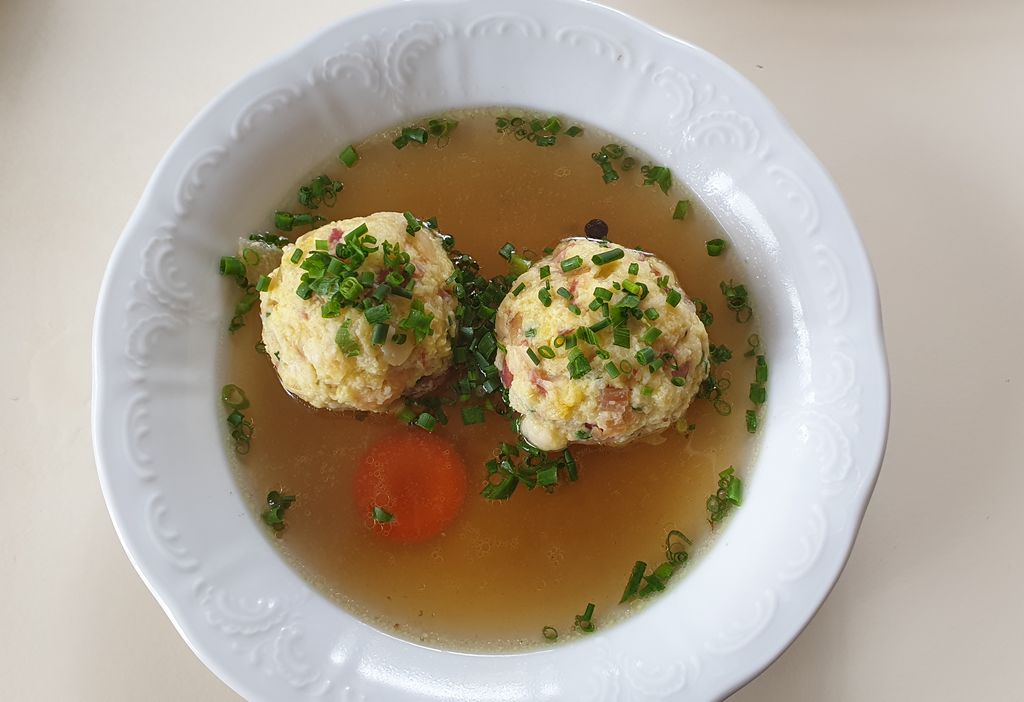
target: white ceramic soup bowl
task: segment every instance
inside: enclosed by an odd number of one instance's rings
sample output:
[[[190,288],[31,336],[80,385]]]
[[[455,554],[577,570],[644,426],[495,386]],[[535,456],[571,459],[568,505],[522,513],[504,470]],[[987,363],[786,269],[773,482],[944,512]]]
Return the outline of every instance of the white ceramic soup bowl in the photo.
[[[778,657],[826,598],[847,558],[879,469],[888,425],[888,383],[876,291],[867,258],[842,200],[820,164],[752,85],[716,58],[612,10],[573,0],[419,1],[379,9],[338,23],[230,87],[193,121],[162,161],[112,255],[100,295],[94,331],[94,440],[101,483],[114,524],[135,567],[197,655],[231,687],[250,700],[347,700],[718,699],[741,686]],[[518,655],[470,655],[434,650],[393,638],[361,622],[314,591],[281,558],[238,494],[229,467],[218,390],[223,381],[224,331],[234,301],[215,264],[239,236],[265,221],[267,209],[326,156],[387,126],[447,109],[510,104],[573,117],[622,137],[670,167],[718,218],[743,258],[772,372],[758,458],[745,487],[746,496],[706,557],[641,613],[573,643]]]

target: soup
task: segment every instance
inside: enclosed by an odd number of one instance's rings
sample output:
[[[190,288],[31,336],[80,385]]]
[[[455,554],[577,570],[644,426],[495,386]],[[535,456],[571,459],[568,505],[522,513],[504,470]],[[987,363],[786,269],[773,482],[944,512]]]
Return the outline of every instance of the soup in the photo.
[[[696,301],[711,342],[710,374],[684,418],[666,431],[622,446],[569,446],[578,479],[569,480],[560,463],[557,486],[529,488],[525,482],[499,500],[479,494],[495,481],[486,468],[501,441],[516,443],[509,417],[488,410],[465,425],[459,401],[441,407],[448,422],[436,421],[430,433],[454,445],[466,468],[467,493],[455,519],[436,537],[414,542],[389,539],[367,522],[352,493],[366,451],[424,429],[416,425],[421,405],[412,414],[337,412],[313,408],[286,393],[261,347],[260,318],[250,313],[230,336],[225,380],[245,390],[243,450],[236,463],[237,482],[255,512],[277,528],[266,530],[285,558],[315,587],[346,609],[384,631],[434,647],[477,652],[511,651],[561,642],[610,625],[646,602],[646,595],[683,578],[694,559],[711,542],[724,514],[740,502],[740,479],[751,462],[767,370],[744,289],[741,262],[708,212],[635,149],[605,148],[618,140],[584,125],[577,130],[513,110],[479,110],[446,115],[443,130],[422,121],[427,144],[417,143],[421,132],[395,129],[376,135],[342,154],[354,163],[346,168],[334,155],[314,172],[345,183],[340,193],[329,187],[313,212],[329,222],[388,210],[436,217],[438,228],[454,236],[456,248],[476,258],[486,275],[506,274],[510,264],[499,252],[508,241],[533,261],[564,238],[601,234],[617,244],[654,253],[674,270],[685,293]],[[281,210],[295,210],[295,193],[285,194]],[[284,234],[292,238],[312,227],[299,226]]]

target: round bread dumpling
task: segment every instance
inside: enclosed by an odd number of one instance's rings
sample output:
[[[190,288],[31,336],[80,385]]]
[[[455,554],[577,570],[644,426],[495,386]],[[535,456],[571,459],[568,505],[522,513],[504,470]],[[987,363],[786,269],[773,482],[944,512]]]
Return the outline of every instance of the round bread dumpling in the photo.
[[[669,266],[657,257],[603,241],[575,238],[567,239],[518,278],[498,309],[495,332],[505,351],[497,360],[512,408],[522,415],[520,430],[525,439],[542,450],[560,450],[570,443],[621,445],[662,431],[682,418],[709,370],[707,331]]]
[[[454,269],[438,235],[425,225],[410,235],[403,213],[383,212],[362,217],[333,222],[298,238],[294,245],[285,246],[280,266],[270,274],[269,288],[260,295],[263,343],[285,390],[314,406],[336,410],[385,411],[403,395],[420,391],[441,377],[451,365],[456,303],[449,281]]]

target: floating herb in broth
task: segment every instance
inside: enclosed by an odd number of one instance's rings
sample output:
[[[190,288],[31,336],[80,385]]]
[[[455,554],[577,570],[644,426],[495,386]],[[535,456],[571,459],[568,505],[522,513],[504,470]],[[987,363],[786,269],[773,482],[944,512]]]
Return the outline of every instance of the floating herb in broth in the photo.
[[[238,384],[225,387],[225,410],[244,428],[236,435],[238,483],[286,558],[308,579],[343,606],[389,632],[439,647],[494,653],[559,642],[607,627],[670,582],[683,580],[687,565],[709,545],[722,519],[741,504],[741,468],[750,465],[767,385],[767,366],[740,263],[712,218],[679,185],[669,170],[606,134],[563,117],[508,110],[484,110],[432,116],[336,151],[313,171],[322,175],[284,195],[268,222],[282,234],[266,235],[259,242],[276,247],[321,223],[386,211],[404,213],[410,236],[425,227],[455,236],[443,239],[456,271],[451,282],[459,304],[461,334],[453,342],[454,364],[445,387],[397,406],[391,415],[314,410],[285,393],[261,345],[259,324],[240,325],[231,336],[227,375]],[[707,360],[712,370],[684,418],[665,434],[617,448],[573,445],[564,451],[541,452],[518,438],[495,363],[494,312],[504,297],[527,294],[515,278],[563,238],[585,236],[615,244],[589,258],[571,257],[538,272],[541,281],[593,267],[619,265],[623,246],[652,252],[673,268],[713,342]],[[644,331],[599,322],[554,339],[541,339],[528,327],[532,364],[562,363],[573,377],[618,376],[644,368],[660,370],[667,361],[648,352],[662,332],[659,310],[636,305]],[[359,483],[365,461],[376,461],[383,446],[396,467],[413,456],[448,456],[446,445],[458,450],[435,476],[455,498],[426,525],[409,526],[411,503]],[[368,321],[412,345],[426,330],[416,313],[396,319],[385,295],[373,300],[376,283],[362,286],[357,267],[346,273],[335,263],[331,271],[360,283],[356,298]],[[533,299],[583,314],[633,293],[609,287],[590,298],[560,285],[538,291]],[[248,276],[244,261],[222,263],[222,271],[250,295],[268,286],[261,276]],[[633,360],[587,359],[578,351],[591,343],[628,350]],[[340,325],[335,341],[342,355],[356,357],[365,351],[350,326]],[[680,305],[683,294],[666,289],[667,304]],[[325,272],[336,253],[323,250]],[[750,385],[749,398],[730,387]],[[321,301],[329,315],[336,311],[329,298]]]

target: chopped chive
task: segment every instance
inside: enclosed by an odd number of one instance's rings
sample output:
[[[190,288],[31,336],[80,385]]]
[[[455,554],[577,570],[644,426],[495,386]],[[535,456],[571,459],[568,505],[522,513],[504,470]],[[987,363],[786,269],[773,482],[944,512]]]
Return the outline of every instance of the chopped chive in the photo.
[[[584,128],[575,125],[568,128],[565,132],[567,136],[572,137],[576,137],[584,133]]]
[[[413,235],[421,229],[422,229],[422,224],[411,212],[407,211],[403,213],[403,215],[407,222],[406,230],[407,234]]]
[[[558,467],[557,464],[548,466],[547,466],[537,471],[535,476],[536,480],[536,485],[543,487],[548,487],[556,485],[558,477],[557,474]]]
[[[750,385],[749,398],[755,405],[762,405],[766,400],[766,389],[764,385],[753,383]]]
[[[372,510],[372,518],[375,523],[380,524],[386,524],[395,521],[394,516],[379,506],[374,506]]]
[[[239,258],[232,256],[224,256],[220,258],[219,270],[221,275],[236,277],[240,283],[245,280],[246,272],[246,268],[244,263]]]
[[[261,275],[255,287],[258,292],[263,292],[268,290],[271,282],[269,276]]]
[[[437,421],[435,417],[429,413],[423,412],[416,418],[415,424],[429,432],[432,432],[436,426]]]
[[[546,265],[539,268],[539,275],[541,279],[546,278],[550,276],[550,266]]]
[[[581,315],[581,309],[574,303],[572,303],[568,305],[569,310],[575,314],[576,315]]]
[[[549,346],[545,345],[538,348],[537,353],[542,357],[546,359],[551,359],[555,358],[556,354],[554,350]]]
[[[613,328],[613,345],[627,349],[631,347],[630,333],[627,325],[623,324]]]
[[[386,322],[390,319],[391,313],[390,305],[387,302],[371,307],[365,310],[364,315],[368,323],[375,324]]]
[[[637,361],[640,365],[648,365],[655,359],[656,353],[651,347],[646,347],[636,352],[635,357]]]
[[[623,280],[621,284],[622,289],[628,293],[634,295],[640,296],[643,290],[643,288],[637,283],[633,281],[629,280]]]
[[[641,169],[644,179],[643,185],[658,185],[665,195],[672,186],[672,175],[669,168],[662,166],[646,166]]]
[[[293,252],[290,258],[291,263],[298,264],[302,258],[304,254],[303,249],[296,248]]]
[[[578,474],[577,465],[570,449],[566,448],[563,453],[563,460],[565,467],[567,477],[570,482],[575,482],[578,478]]]
[[[593,292],[595,299],[601,300],[602,302],[606,302],[612,300],[613,293],[607,289],[602,287],[595,287]]]
[[[656,308],[646,308],[643,313],[645,318],[650,321],[654,321],[658,319],[660,315]]]
[[[611,320],[607,318],[603,318],[589,327],[590,331],[594,332],[598,332],[606,328],[611,325]]]
[[[340,153],[338,158],[341,163],[350,168],[354,166],[359,161],[359,156],[354,146],[350,145]]]
[[[763,384],[767,382],[768,378],[768,368],[764,354],[756,356],[755,381],[759,384]]]
[[[638,275],[639,271],[639,264],[636,262],[631,262],[628,267],[628,275]]]
[[[592,369],[590,363],[584,355],[578,348],[574,348],[569,354],[568,367],[570,378],[574,379],[578,379],[583,377]]]
[[[513,296],[518,297],[522,293],[525,288],[525,283],[520,283],[512,292]]]
[[[594,603],[588,603],[584,613],[576,616],[575,623],[576,628],[585,633],[590,633],[594,631],[594,626],[592,619],[595,608]]]
[[[392,342],[396,345],[401,345],[405,343],[407,339],[407,334],[403,333],[397,333],[392,336]]]
[[[336,334],[335,342],[345,357],[355,357],[361,355],[361,348],[358,339],[355,338],[350,331],[351,319],[347,319],[339,328]]]
[[[565,299],[570,300],[573,298],[572,293],[568,292],[570,291],[564,287],[559,287],[556,291],[557,294]]]
[[[680,220],[684,220],[690,208],[690,200],[681,200],[676,203],[673,215],[673,219]]]
[[[635,308],[639,305],[640,299],[637,295],[631,294],[627,294],[618,302],[617,307],[622,308]]]
[[[426,129],[419,127],[402,128],[402,136],[406,138],[407,140],[415,142],[421,145],[426,144],[428,137],[428,133]]]
[[[712,257],[718,257],[724,252],[727,247],[725,240],[720,238],[716,239],[713,239],[706,242],[706,247],[708,255]]]
[[[747,409],[745,415],[747,433],[756,433],[758,426],[758,420],[756,411]]]
[[[577,269],[581,267],[583,263],[583,258],[578,255],[565,260],[560,263],[561,270],[564,272],[569,272]]]
[[[537,332],[536,328],[528,328],[524,333],[524,337],[529,338],[533,338],[536,336],[536,332]]]
[[[620,259],[624,257],[624,250],[620,248],[609,250],[592,256],[592,262],[596,265],[604,265]],[[563,265],[563,270],[566,270],[564,264]]]
[[[577,338],[591,345],[597,345],[597,340],[596,333],[588,327],[580,326],[576,333]]]
[[[620,604],[624,603],[634,598],[638,592],[640,584],[647,568],[647,563],[638,560],[634,565],[627,583],[626,587],[620,600]]]
[[[261,513],[261,518],[267,525],[272,527],[277,532],[281,532],[286,526],[284,518],[285,512],[296,500],[295,495],[285,495],[278,491],[274,490],[268,493],[266,500],[268,505],[268,509]]]
[[[462,418],[464,425],[470,425],[484,423],[485,421],[485,416],[484,409],[479,406],[466,406],[461,409]]]
[[[536,352],[534,352],[532,348],[527,348],[527,355],[535,365],[539,365],[541,361],[539,357],[537,356]]]
[[[387,339],[389,331],[389,325],[385,323],[376,323],[373,328],[371,343],[374,345],[383,345]]]
[[[607,374],[612,380],[619,377],[621,373],[617,365],[613,362],[610,361],[605,364],[604,368]]]
[[[685,376],[674,376],[671,380],[672,385],[678,387],[682,387],[686,384],[686,380]]]
[[[538,292],[538,297],[539,299],[545,307],[549,307],[552,302],[550,291],[546,288],[541,288]]]
[[[515,252],[515,247],[511,242],[507,242],[499,249],[498,254],[507,261],[510,261],[512,256]]]
[[[317,239],[315,242],[315,250],[320,251],[329,251],[329,241],[321,239]]]
[[[656,327],[650,327],[641,337],[641,341],[648,345],[652,344],[662,333],[660,329]]]
[[[726,362],[732,358],[732,352],[726,345],[717,345],[712,343],[709,347],[708,358],[712,365],[719,365]]]
[[[671,288],[666,295],[666,301],[669,305],[673,307],[677,307],[681,301],[682,297],[681,293],[677,290]]]
[[[641,388],[641,395],[645,397],[650,397],[653,393],[653,389],[649,386],[645,386]]]

